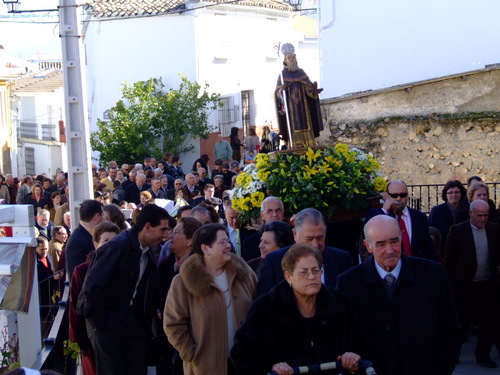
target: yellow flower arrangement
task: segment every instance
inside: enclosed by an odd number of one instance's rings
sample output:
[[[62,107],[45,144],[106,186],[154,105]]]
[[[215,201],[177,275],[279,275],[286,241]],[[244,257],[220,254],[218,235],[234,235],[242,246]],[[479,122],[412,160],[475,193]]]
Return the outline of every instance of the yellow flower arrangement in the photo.
[[[357,149],[351,149],[345,144],[338,144],[333,147],[317,149],[308,148],[302,155],[290,153],[283,154],[279,153],[271,160],[267,154],[257,154],[256,164],[250,164],[238,177],[236,186],[232,193],[233,206],[242,218],[256,218],[260,211],[260,206],[268,191],[283,200],[287,212],[295,213],[304,208],[311,207],[317,208],[329,217],[340,207],[344,207],[349,210],[363,209],[367,206],[366,198],[386,189],[387,183],[379,174],[378,170],[381,166],[375,158]]]

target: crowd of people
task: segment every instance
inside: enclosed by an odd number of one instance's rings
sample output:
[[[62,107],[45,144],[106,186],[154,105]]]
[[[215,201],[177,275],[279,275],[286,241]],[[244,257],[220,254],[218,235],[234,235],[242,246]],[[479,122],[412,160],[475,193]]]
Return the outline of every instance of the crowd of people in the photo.
[[[270,195],[262,203],[260,216],[249,222],[241,222],[231,205],[230,190],[249,153],[258,152],[261,144],[254,133],[237,148],[219,146],[225,157],[216,159],[210,169],[208,155],[203,155],[185,172],[179,158],[167,152],[159,162],[152,156],[132,166],[111,161],[106,168],[94,168],[94,199],[81,203],[78,226],[71,232],[69,209],[69,186],[64,173],[58,173],[53,181],[46,176],[25,176],[20,187],[10,174],[3,178],[0,193],[8,203],[33,204],[38,234],[38,278],[53,279],[56,289],[65,275],[70,281],[69,338],[80,345],[83,374],[145,374],[148,366],[155,365],[157,374],[264,374],[271,370],[280,375],[290,375],[294,366],[337,361],[349,372],[358,372],[361,357],[369,359],[379,374],[451,374],[458,362],[461,344],[467,339],[471,325],[478,325],[477,365],[492,368],[497,366],[490,354],[494,346],[500,351],[500,252],[499,211],[489,198],[488,186],[475,176],[465,186],[459,181],[449,181],[441,192],[444,203],[433,208],[429,216],[408,206],[408,188],[402,180],[390,181],[381,207],[369,210],[364,221],[364,253],[354,254],[326,245],[327,228],[323,214],[313,208],[287,213],[281,199]]]

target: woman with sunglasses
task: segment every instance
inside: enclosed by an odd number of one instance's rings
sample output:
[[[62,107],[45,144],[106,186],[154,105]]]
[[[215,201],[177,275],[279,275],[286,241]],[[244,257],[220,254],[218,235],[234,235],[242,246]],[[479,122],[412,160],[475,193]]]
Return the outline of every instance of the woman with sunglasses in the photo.
[[[265,295],[256,300],[251,309],[244,324],[236,333],[234,347],[230,354],[239,375],[264,374],[272,370],[281,375],[292,375],[292,366],[302,366],[335,361],[341,358],[343,367],[351,371],[357,370],[357,364],[360,358],[357,354],[346,351],[355,349],[354,343],[359,342],[356,328],[351,318],[345,301],[338,292],[323,285],[321,279],[323,261],[321,252],[307,244],[295,244],[286,252],[281,263],[285,279]],[[321,373],[328,374],[337,374],[334,370]]]
[[[229,358],[229,352],[233,345],[234,334],[244,320],[256,293],[256,276],[243,259],[232,253],[226,227],[220,224],[207,224],[198,229],[193,235],[192,244],[193,254],[183,263],[177,276],[173,279],[164,308],[164,329],[169,341],[179,353],[182,360],[185,375],[208,374],[229,375],[236,374]]]

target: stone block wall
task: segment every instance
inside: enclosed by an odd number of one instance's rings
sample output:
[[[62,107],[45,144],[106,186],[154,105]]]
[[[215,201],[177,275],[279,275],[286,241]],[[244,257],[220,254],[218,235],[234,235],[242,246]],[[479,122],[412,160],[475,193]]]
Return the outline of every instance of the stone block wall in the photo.
[[[381,162],[383,176],[389,179],[399,178],[410,184],[424,184],[443,183],[451,179],[464,180],[472,175],[478,175],[488,182],[500,182],[500,68],[492,68],[374,91],[370,91],[322,101],[322,109],[325,120],[325,131],[321,134],[320,143],[325,144],[345,143],[371,153]]]

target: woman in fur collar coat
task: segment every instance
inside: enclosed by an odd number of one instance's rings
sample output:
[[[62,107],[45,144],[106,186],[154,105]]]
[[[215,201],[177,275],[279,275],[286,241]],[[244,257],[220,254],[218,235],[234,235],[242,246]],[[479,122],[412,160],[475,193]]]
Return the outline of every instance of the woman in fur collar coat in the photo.
[[[164,311],[164,329],[171,344],[178,350],[183,361],[184,375],[209,374],[225,375],[235,373],[229,360],[229,352],[232,346],[235,332],[242,325],[256,292],[256,276],[247,264],[239,257],[231,253],[231,245],[228,239],[226,227],[219,224],[208,224],[197,230],[193,236],[192,245],[194,254],[181,266],[179,275],[174,278],[166,300]]]

